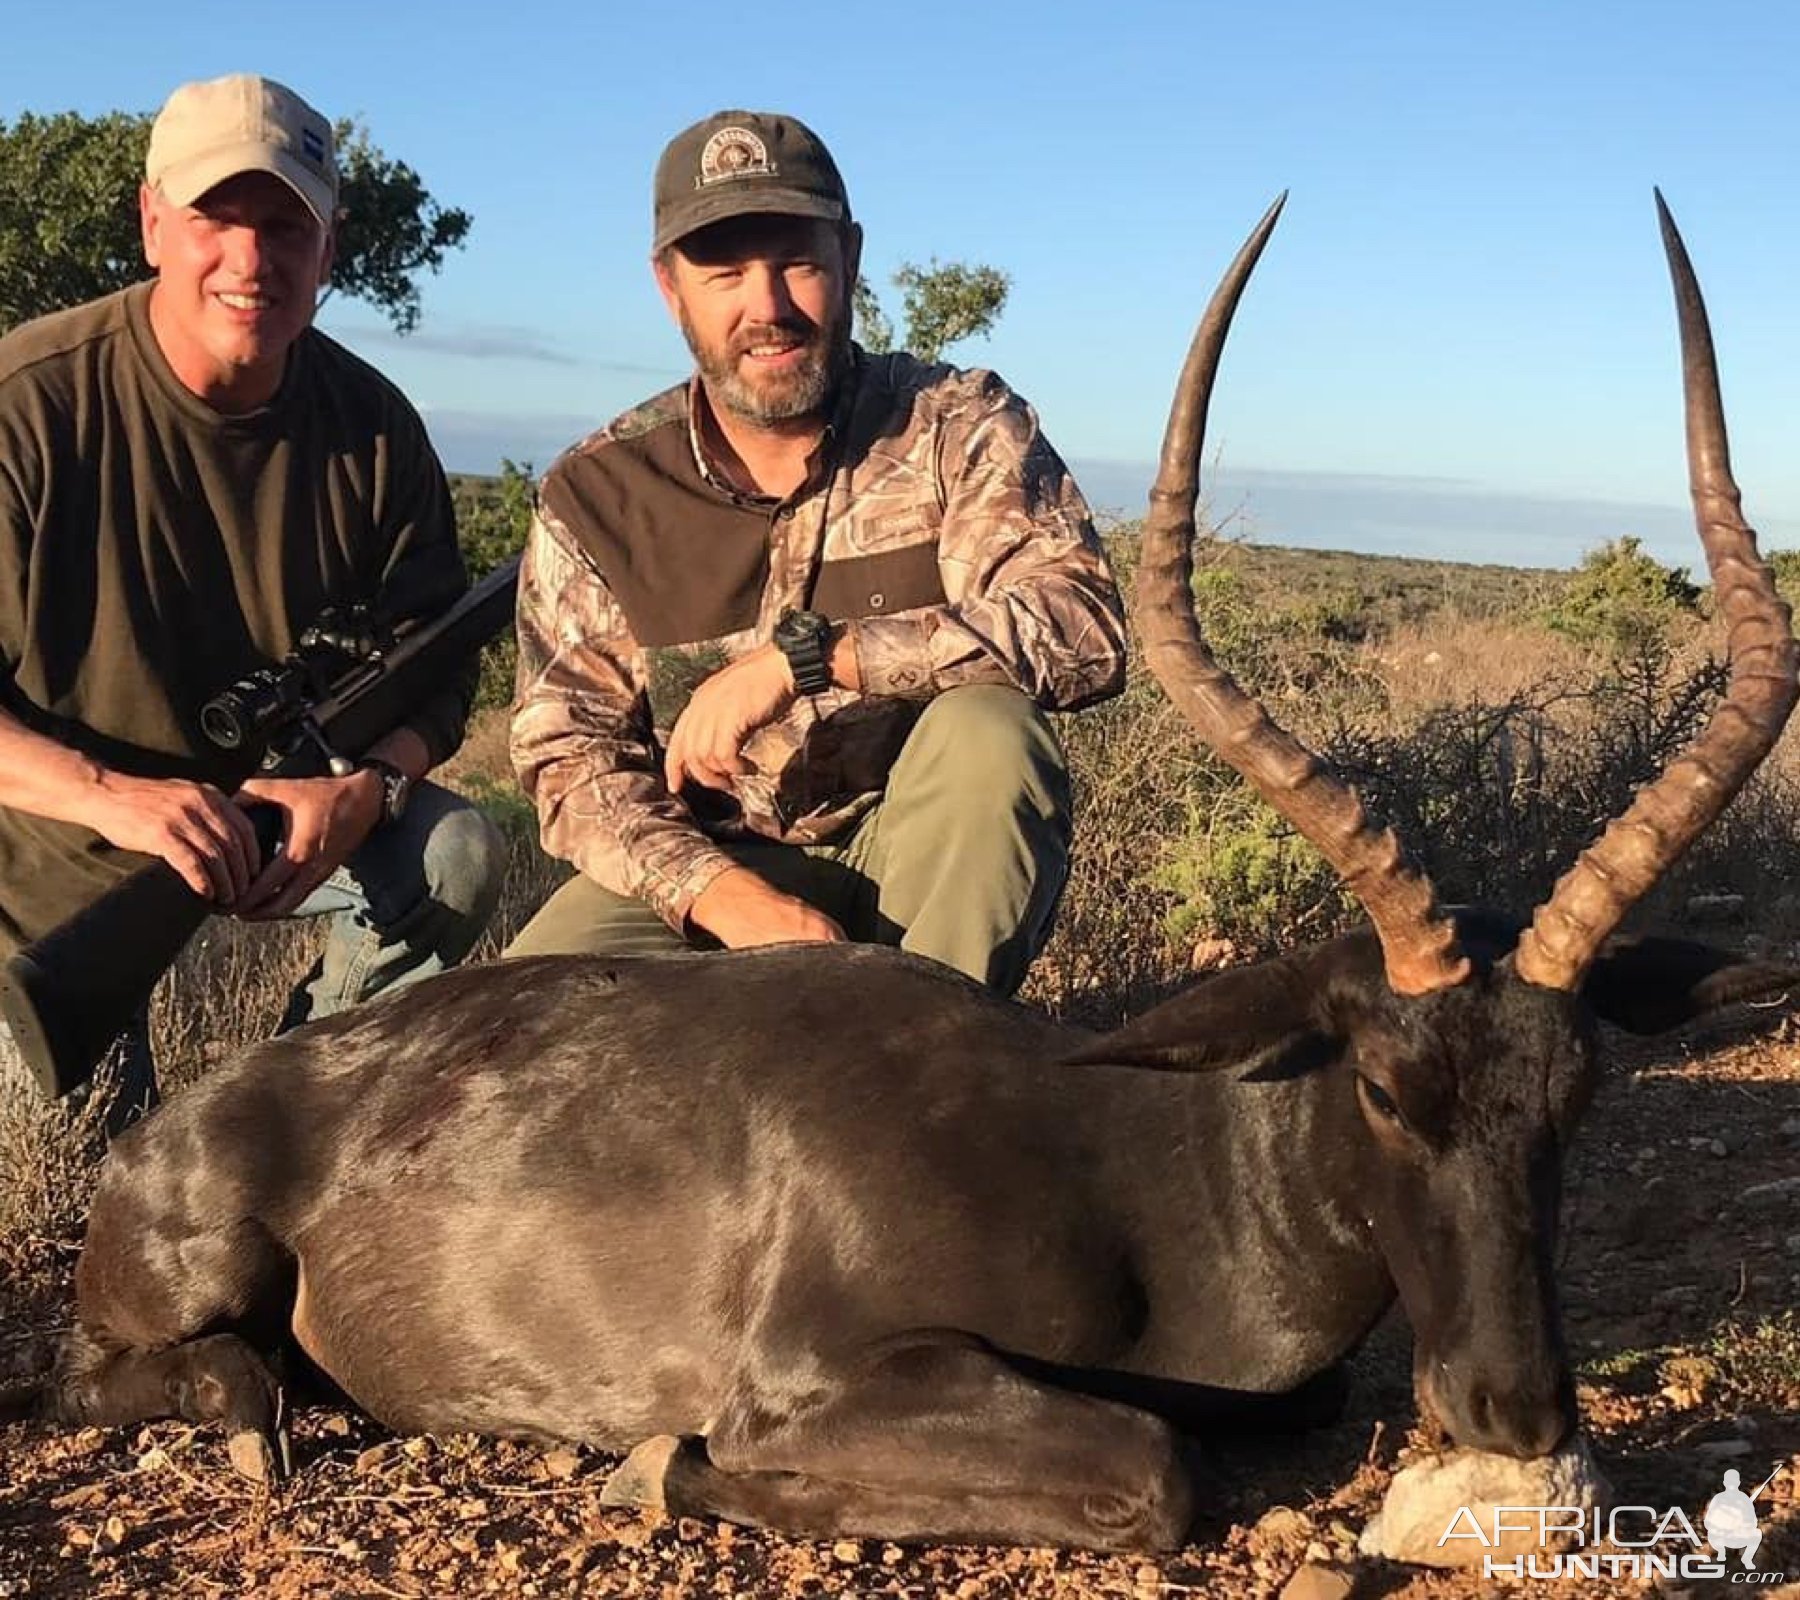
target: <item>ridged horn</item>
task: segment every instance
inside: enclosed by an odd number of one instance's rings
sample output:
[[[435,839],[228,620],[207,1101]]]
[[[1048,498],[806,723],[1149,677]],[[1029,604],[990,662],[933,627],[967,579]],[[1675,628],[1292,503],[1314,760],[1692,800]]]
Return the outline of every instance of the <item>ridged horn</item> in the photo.
[[[1239,299],[1285,204],[1285,191],[1267,211],[1223,277],[1206,310],[1187,354],[1167,426],[1143,534],[1136,594],[1136,614],[1149,666],[1169,697],[1204,740],[1324,855],[1364,907],[1377,931],[1389,985],[1398,993],[1418,995],[1453,986],[1469,975],[1469,965],[1427,879],[1407,863],[1392,831],[1375,829],[1354,792],[1326,770],[1314,754],[1285,731],[1217,665],[1200,634],[1192,589],[1192,552],[1206,417],[1220,355]]]
[[[1796,700],[1796,656],[1790,616],[1741,512],[1739,491],[1730,471],[1728,444],[1709,321],[1690,260],[1659,190],[1656,203],[1677,306],[1684,377],[1686,436],[1691,490],[1698,529],[1720,609],[1728,622],[1729,677],[1725,696],[1704,728],[1659,778],[1644,788],[1562,878],[1521,939],[1515,969],[1529,982],[1553,989],[1575,989],[1601,946],[1633,906],[1727,805],[1775,743]]]

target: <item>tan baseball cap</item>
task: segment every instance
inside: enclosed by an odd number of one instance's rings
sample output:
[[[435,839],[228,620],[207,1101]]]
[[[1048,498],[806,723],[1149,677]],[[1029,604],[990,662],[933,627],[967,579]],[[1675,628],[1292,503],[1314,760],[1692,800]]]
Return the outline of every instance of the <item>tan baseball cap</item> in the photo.
[[[220,183],[245,171],[265,171],[285,180],[324,227],[330,225],[336,210],[338,181],[331,124],[302,98],[278,82],[254,74],[240,74],[184,84],[171,94],[153,124],[146,164],[146,181],[178,205],[189,205]]]

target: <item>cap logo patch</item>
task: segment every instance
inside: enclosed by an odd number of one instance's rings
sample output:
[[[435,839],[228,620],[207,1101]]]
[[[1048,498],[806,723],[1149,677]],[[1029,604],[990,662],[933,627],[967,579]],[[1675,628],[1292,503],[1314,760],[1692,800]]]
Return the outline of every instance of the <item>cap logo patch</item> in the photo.
[[[777,176],[778,168],[769,159],[766,143],[750,129],[735,125],[719,129],[707,142],[700,156],[700,174],[695,183],[695,188],[703,188],[712,184],[752,176]]]
[[[314,128],[301,128],[301,149],[303,157],[317,164],[323,164],[325,153],[325,145],[322,136]]]

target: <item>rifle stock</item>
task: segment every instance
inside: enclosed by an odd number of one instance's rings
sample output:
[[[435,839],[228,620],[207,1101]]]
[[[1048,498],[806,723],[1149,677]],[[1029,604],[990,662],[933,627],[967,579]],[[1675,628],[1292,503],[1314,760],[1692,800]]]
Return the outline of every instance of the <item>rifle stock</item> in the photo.
[[[66,1094],[86,1081],[113,1042],[147,1003],[156,983],[212,909],[165,862],[156,860],[133,872],[43,937],[8,957],[0,969],[0,1016],[39,1088],[48,1098]],[[382,656],[379,672],[310,709],[335,750],[358,757],[401,720],[407,708],[425,697],[448,668],[480,648],[512,619],[519,561],[515,558],[486,575],[441,616],[409,630]],[[271,807],[248,807],[265,861],[277,843],[278,819]]]

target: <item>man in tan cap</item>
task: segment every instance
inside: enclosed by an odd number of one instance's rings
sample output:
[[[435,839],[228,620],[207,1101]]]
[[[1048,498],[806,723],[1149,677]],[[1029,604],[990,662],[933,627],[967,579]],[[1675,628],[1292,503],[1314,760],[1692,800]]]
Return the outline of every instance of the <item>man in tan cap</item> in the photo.
[[[1118,692],[1125,671],[1120,602],[1085,505],[1030,409],[994,375],[860,351],[849,334],[861,238],[840,172],[822,140],[791,115],[729,110],[679,133],[663,153],[654,184],[653,266],[661,293],[695,356],[695,378],[632,410],[561,456],[544,478],[521,577],[514,763],[538,810],[545,848],[579,867],[508,952],[616,952],[846,938],[902,945],[1010,993],[1047,935],[1069,860],[1068,774],[1044,710],[1070,709]]]
[[[314,1018],[458,960],[471,948],[497,897],[502,850],[493,829],[472,807],[421,779],[461,741],[474,671],[418,702],[347,777],[252,776],[202,734],[202,704],[254,670],[281,661],[325,609],[365,603],[391,626],[440,612],[466,588],[446,482],[417,414],[379,373],[311,326],[319,292],[329,281],[338,203],[332,125],[288,87],[242,74],[179,87],[154,121],[140,200],[143,247],[155,281],[29,323],[0,340],[0,952],[40,938],[148,857],[160,857],[220,911],[249,919],[332,914],[325,950],[290,1002],[287,1023]],[[128,1051],[114,1122],[155,1099],[154,1075],[141,1029]],[[265,863],[243,806],[254,800],[275,808],[281,844]]]

